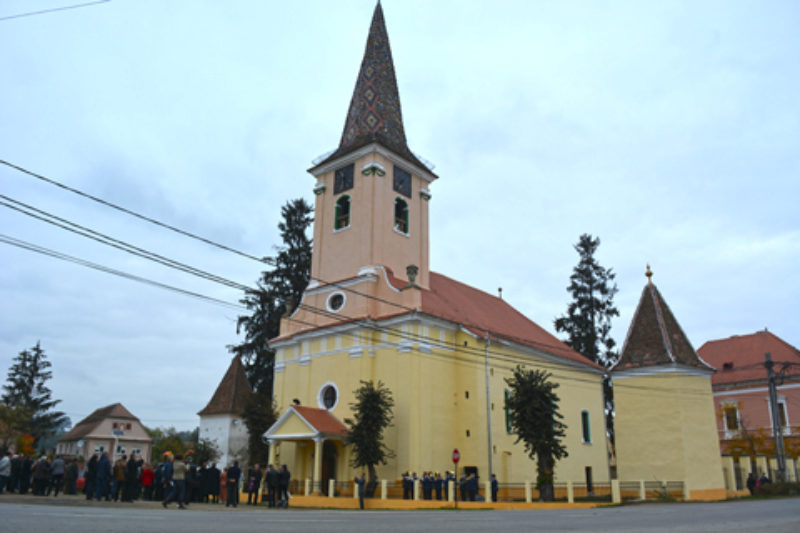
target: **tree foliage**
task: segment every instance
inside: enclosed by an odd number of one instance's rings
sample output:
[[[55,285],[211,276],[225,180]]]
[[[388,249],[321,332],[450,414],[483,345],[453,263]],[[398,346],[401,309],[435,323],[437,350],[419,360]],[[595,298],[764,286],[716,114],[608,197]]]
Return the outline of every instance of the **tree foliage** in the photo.
[[[572,295],[573,300],[568,307],[567,314],[556,319],[554,324],[557,331],[567,333],[568,338],[565,342],[577,352],[607,368],[617,360],[617,354],[615,350],[616,343],[610,335],[612,317],[619,316],[619,312],[612,301],[618,290],[614,281],[616,274],[610,269],[606,269],[598,264],[594,257],[601,240],[586,233],[580,236],[578,244],[574,246],[580,257],[579,263],[575,267],[570,278],[570,285],[566,288]]]
[[[277,256],[267,259],[272,268],[263,272],[255,290],[248,290],[240,301],[251,311],[249,315],[238,316],[237,333],[244,333],[245,339],[241,344],[229,346],[229,350],[242,358],[248,378],[254,391],[272,398],[274,353],[268,346],[268,341],[279,334],[280,320],[283,315],[294,310],[310,280],[311,242],[306,233],[313,220],[313,209],[301,198],[286,203],[281,209],[282,219],[278,226],[283,244],[277,248]]]
[[[377,474],[374,466],[381,464],[386,464],[387,460],[394,457],[394,452],[387,447],[383,440],[384,430],[392,424],[394,401],[390,390],[380,380],[377,384],[371,381],[361,381],[361,385],[355,392],[355,401],[350,404],[353,414],[353,419],[348,418],[344,421],[348,428],[348,443],[352,444],[351,466],[355,468],[367,467],[369,475],[369,483],[367,487],[367,496],[373,495],[377,484]]]
[[[258,464],[267,465],[269,452],[268,444],[263,440],[263,435],[274,423],[277,419],[277,409],[273,400],[265,394],[253,392],[249,397],[242,417],[248,429],[248,460],[250,465]]]
[[[152,461],[156,463],[161,462],[167,452],[173,455],[181,454],[191,456],[196,465],[215,461],[220,457],[221,452],[213,441],[199,438],[199,428],[189,431],[179,431],[173,427],[161,428],[146,429],[153,442],[151,450]]]
[[[33,447],[36,447],[40,440],[52,435],[58,428],[70,423],[64,412],[53,410],[61,401],[52,399],[52,393],[45,383],[52,377],[51,364],[48,360],[38,341],[35,346],[18,354],[8,372],[7,384],[3,386],[4,392],[2,402],[7,409],[9,416],[6,422],[11,424],[11,430],[32,435],[34,439]]]
[[[529,456],[537,461],[537,487],[540,492],[540,500],[549,501],[553,499],[553,470],[556,461],[569,455],[561,441],[565,436],[566,425],[561,422],[563,418],[558,409],[559,398],[554,391],[560,386],[550,380],[551,374],[541,370],[532,370],[517,366],[513,372],[512,377],[504,379],[511,390],[507,402],[512,430],[517,436],[516,442],[522,441]]]

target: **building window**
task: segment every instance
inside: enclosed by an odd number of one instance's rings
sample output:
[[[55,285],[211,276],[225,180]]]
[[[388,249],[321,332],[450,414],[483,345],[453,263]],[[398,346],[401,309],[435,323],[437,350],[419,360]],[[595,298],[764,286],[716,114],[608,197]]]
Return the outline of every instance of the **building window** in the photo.
[[[724,408],[724,413],[725,427],[727,431],[737,431],[740,429],[739,422],[739,416],[737,407],[734,405],[726,405]]]
[[[333,292],[327,299],[326,304],[328,311],[333,312],[338,312],[344,307],[346,299],[345,294],[341,292]]]
[[[331,411],[338,405],[339,396],[338,389],[333,382],[327,382],[321,387],[317,398],[319,407]]]
[[[125,454],[126,452],[126,446],[119,444],[118,444],[116,448],[115,454],[119,455],[120,454]]]
[[[127,423],[125,427],[126,430],[131,430],[132,428],[132,423]]]
[[[582,434],[583,443],[591,443],[590,415],[586,409],[581,412]]]
[[[339,230],[347,228],[350,226],[350,220],[351,200],[349,195],[343,195],[336,201],[335,208],[335,220],[334,229]]]
[[[504,405],[505,415],[506,433],[513,433],[512,421],[510,407],[511,390],[505,388],[504,393]]]
[[[409,234],[409,214],[408,205],[406,201],[400,198],[395,198],[394,219],[394,229],[404,234]]]

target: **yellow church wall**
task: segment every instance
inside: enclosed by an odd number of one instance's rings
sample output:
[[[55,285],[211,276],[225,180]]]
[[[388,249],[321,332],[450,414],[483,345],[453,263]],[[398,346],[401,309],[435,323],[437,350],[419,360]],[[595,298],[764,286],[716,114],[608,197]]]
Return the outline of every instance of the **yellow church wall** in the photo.
[[[624,481],[637,480],[666,480],[687,481],[691,494],[702,495],[722,489],[724,497],[724,484],[709,377],[673,372],[614,379],[616,449],[619,479]]]
[[[452,469],[451,451],[458,447],[462,457],[459,467],[476,466],[483,480],[488,476],[489,461],[486,414],[484,342],[463,331],[457,331],[432,321],[426,324],[408,321],[386,327],[403,331],[407,335],[422,335],[437,342],[428,348],[392,332],[363,330],[355,335],[341,334],[341,350],[331,352],[333,335],[319,342],[320,347],[327,346],[329,351],[320,356],[311,355],[306,365],[290,361],[284,354],[293,352],[290,344],[279,347],[286,365],[275,374],[275,395],[280,413],[288,408],[293,398],[298,398],[302,404],[316,407],[319,390],[328,381],[336,384],[340,397],[332,413],[341,420],[350,417],[350,405],[361,380],[381,380],[391,391],[395,401],[393,426],[385,431],[385,443],[397,455],[387,466],[378,466],[378,475],[385,479],[397,479],[406,471],[443,471]],[[557,391],[561,399],[560,409],[568,426],[566,444],[570,456],[556,463],[556,481],[584,482],[586,466],[591,466],[594,482],[608,481],[608,473],[602,400],[601,375],[543,359],[530,359],[532,366],[550,370],[562,385]],[[514,444],[516,437],[506,433],[504,379],[510,376],[516,362],[504,359],[530,357],[510,347],[491,344],[490,374],[493,470],[502,483],[535,480],[535,462],[528,458],[522,443]],[[592,443],[581,443],[581,410],[590,412]],[[339,455],[338,479],[347,479],[354,475],[346,460],[346,447]],[[293,451],[293,460],[310,461],[309,457]],[[293,445],[284,442],[282,450]]]

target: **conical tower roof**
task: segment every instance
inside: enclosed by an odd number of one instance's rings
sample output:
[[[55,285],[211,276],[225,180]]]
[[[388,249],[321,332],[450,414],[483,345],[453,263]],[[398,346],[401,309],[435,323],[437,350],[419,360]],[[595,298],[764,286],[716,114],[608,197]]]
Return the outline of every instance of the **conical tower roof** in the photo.
[[[713,372],[714,368],[707,364],[698,356],[669,307],[652,281],[652,274],[648,266],[648,281],[644,289],[632,321],[619,359],[611,370],[613,372],[647,367],[666,366],[675,366],[690,367]]]
[[[226,373],[206,407],[199,412],[198,415],[231,414],[241,415],[244,411],[246,403],[252,391],[243,366],[239,357],[234,356]]]
[[[339,147],[322,161],[317,166],[347,154],[371,143],[379,143],[410,162],[423,168],[427,168],[408,148],[405,135],[398,89],[390,46],[381,5],[379,1],[375,8],[368,36],[364,55],[346,119]]]

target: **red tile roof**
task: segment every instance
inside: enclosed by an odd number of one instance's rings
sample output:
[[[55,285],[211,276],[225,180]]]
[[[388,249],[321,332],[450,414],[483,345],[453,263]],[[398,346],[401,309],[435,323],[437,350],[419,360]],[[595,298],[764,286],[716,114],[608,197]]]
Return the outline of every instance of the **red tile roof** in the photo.
[[[619,359],[611,371],[616,371],[653,366],[676,365],[688,366],[713,371],[713,368],[700,359],[668,306],[653,282],[648,282],[644,289],[630,326]]]
[[[346,426],[330,412],[325,409],[294,405],[290,407],[317,431],[322,434],[327,435],[346,435],[348,431]]]
[[[430,272],[430,290],[422,290],[421,312],[459,324],[481,337],[489,336],[521,344],[583,364],[597,368],[601,367],[575,351],[514,308],[504,300],[438,273]]]
[[[775,370],[779,371],[783,362],[788,362],[800,364],[800,351],[767,330],[750,334],[709,341],[703,344],[697,352],[706,361],[717,368],[717,372],[712,378],[712,385],[734,385],[738,383],[742,383],[766,380],[766,370],[764,366],[765,353],[769,352],[775,364]]]
[[[241,415],[244,411],[246,403],[252,391],[243,366],[239,357],[234,356],[226,373],[208,404],[205,408],[198,412],[198,415],[231,414]]]

